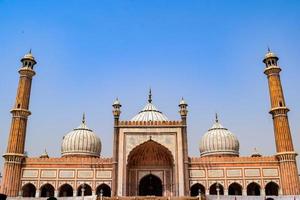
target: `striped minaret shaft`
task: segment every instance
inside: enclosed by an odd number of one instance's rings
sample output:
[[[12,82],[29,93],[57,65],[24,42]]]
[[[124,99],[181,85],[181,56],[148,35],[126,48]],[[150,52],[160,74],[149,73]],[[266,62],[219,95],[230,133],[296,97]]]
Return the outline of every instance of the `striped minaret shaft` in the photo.
[[[280,74],[281,68],[277,64],[279,58],[273,53],[269,49],[263,61],[266,66],[264,72],[267,76],[268,80],[270,96],[271,106],[270,114],[271,114],[273,118],[273,122],[275,139],[277,154],[276,155],[279,161],[280,169],[281,183],[282,193],[285,195],[295,195],[300,194],[300,190],[299,179],[296,161],[296,157],[297,155],[294,150],[292,138],[288,120],[287,114],[289,110],[286,106],[282,87],[280,78]]]
[[[3,156],[5,160],[3,174],[2,184],[1,188],[1,192],[8,196],[13,197],[18,196],[20,190],[21,176],[21,165],[24,158],[25,157],[24,152],[25,141],[26,135],[27,119],[30,114],[29,106],[32,78],[35,74],[33,69],[36,62],[30,51],[30,52],[21,59],[22,65],[21,69],[19,71],[20,76],[19,81],[16,99],[14,107],[11,111],[12,115],[12,119],[8,142],[7,149],[6,153]]]

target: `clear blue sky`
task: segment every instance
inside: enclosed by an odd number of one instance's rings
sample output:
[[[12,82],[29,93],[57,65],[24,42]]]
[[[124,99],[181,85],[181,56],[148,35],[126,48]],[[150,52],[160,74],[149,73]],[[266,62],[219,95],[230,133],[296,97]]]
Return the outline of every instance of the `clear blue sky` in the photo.
[[[0,53],[1,57],[0,102],[0,155],[5,152],[11,118],[9,111],[13,106],[19,77],[17,71],[20,66],[20,58],[31,48],[38,63],[33,83],[30,109],[32,113],[29,119],[26,146],[29,156],[39,156],[46,148],[50,156],[59,156],[62,137],[68,132],[80,124],[82,113],[86,112],[88,126],[98,134],[103,144],[102,156],[112,156],[112,141],[113,121],[111,104],[117,96],[123,103],[121,119],[131,119],[146,103],[148,88],[152,87],[154,104],[171,119],[179,119],[177,104],[183,95],[189,104],[188,133],[190,156],[199,156],[198,144],[201,137],[212,124],[215,112],[219,113],[221,123],[239,137],[241,155],[250,155],[256,146],[263,155],[274,155],[275,149],[272,121],[268,112],[270,108],[267,80],[263,72],[264,67],[262,60],[268,46],[279,55],[282,69],[282,80],[287,104],[291,110],[289,116],[296,151],[300,152],[300,93],[300,59],[300,1],[283,0],[231,1],[227,0],[187,1],[164,0],[140,1],[136,0],[126,1],[105,0],[101,1],[16,1],[0,0]],[[0,170],[3,164],[2,158],[0,164]]]

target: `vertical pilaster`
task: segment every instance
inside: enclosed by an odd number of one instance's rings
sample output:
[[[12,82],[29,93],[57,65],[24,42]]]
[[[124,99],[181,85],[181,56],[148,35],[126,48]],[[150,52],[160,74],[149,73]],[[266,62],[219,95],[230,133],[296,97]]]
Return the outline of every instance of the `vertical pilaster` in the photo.
[[[263,61],[266,66],[264,72],[267,76],[268,80],[271,105],[270,115],[271,114],[273,118],[273,122],[275,139],[277,153],[277,157],[279,161],[280,166],[281,182],[281,187],[283,195],[295,195],[300,194],[300,190],[299,179],[296,161],[296,154],[294,150],[291,133],[289,125],[288,118],[287,114],[289,110],[286,106],[282,87],[280,78],[280,74],[281,68],[277,65],[278,57],[272,52],[268,51]]]
[[[33,68],[36,63],[30,51],[21,59],[22,65],[21,69],[19,71],[20,76],[16,98],[14,107],[11,111],[12,115],[12,119],[8,142],[7,151],[3,156],[5,160],[3,174],[3,178],[2,182],[1,193],[3,193],[10,197],[14,197],[18,195],[20,189],[21,171],[21,165],[23,160],[25,156],[24,151],[26,135],[27,121],[29,115],[31,114],[29,110],[29,105],[31,88],[32,78],[35,74]]]

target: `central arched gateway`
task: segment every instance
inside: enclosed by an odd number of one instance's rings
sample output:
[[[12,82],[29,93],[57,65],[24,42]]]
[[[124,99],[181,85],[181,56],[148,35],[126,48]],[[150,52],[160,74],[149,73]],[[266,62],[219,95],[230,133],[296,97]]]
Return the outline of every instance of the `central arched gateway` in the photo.
[[[163,191],[162,181],[157,176],[150,174],[148,175],[147,175],[140,180],[139,187],[139,196],[146,196],[151,195],[158,196],[162,196],[162,189]]]
[[[127,195],[136,196],[136,195],[143,196],[149,195],[162,196],[171,195],[174,187],[173,181],[174,172],[173,174],[174,162],[173,157],[170,151],[166,147],[151,139],[139,145],[133,149],[130,153],[128,157],[127,168]]]

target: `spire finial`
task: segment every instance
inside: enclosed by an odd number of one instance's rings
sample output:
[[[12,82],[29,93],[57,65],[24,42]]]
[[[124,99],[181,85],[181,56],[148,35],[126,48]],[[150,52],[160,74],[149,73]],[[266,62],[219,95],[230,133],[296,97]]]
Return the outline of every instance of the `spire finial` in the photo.
[[[84,111],[82,119],[82,123],[85,124],[85,113]]]
[[[152,92],[150,87],[149,91],[148,102],[151,103],[152,101]]]
[[[33,54],[31,53],[32,51],[32,49],[30,47],[29,54]]]
[[[268,52],[271,52],[269,45],[268,47]]]
[[[218,123],[219,122],[218,115],[219,114],[215,113],[215,122]]]

